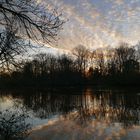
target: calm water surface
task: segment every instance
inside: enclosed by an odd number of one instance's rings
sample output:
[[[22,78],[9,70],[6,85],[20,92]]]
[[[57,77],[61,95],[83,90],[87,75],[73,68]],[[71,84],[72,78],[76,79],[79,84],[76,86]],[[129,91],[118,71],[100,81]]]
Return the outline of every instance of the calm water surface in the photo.
[[[24,107],[30,116],[26,121],[27,122],[32,124],[32,132],[28,139],[33,140],[81,140],[140,140],[140,90],[128,90],[92,89],[93,88],[79,89],[70,88],[68,89],[57,89],[41,91],[19,91],[0,91],[0,111],[7,109],[13,110],[19,110]]]

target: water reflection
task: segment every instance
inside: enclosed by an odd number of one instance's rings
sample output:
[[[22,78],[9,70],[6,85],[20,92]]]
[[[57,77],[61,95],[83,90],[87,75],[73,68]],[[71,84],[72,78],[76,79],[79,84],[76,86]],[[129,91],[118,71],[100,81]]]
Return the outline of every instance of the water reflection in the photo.
[[[93,120],[105,121],[111,123],[119,123],[124,127],[129,127],[135,125],[139,125],[140,121],[140,96],[137,96],[139,95],[133,93],[129,94],[124,92],[124,91],[120,94],[121,91],[103,90],[95,90],[87,88],[88,89],[84,89],[81,91],[74,91],[70,93],[72,94],[61,94],[61,90],[56,90],[52,92],[48,91],[43,92],[37,91],[32,92],[28,93],[25,92],[23,93],[15,91],[16,92],[1,92],[0,95],[0,102],[4,102],[0,106],[0,108],[6,108],[7,105],[11,106],[12,103],[10,101],[13,99],[20,100],[20,104],[22,100],[22,105],[26,107],[28,109],[33,111],[35,116],[35,117],[44,119],[45,118],[50,118],[55,115],[62,116],[66,119],[74,121],[82,126],[86,126],[88,124]],[[9,103],[5,105],[6,101],[6,99]],[[77,93],[75,94],[72,93]]]

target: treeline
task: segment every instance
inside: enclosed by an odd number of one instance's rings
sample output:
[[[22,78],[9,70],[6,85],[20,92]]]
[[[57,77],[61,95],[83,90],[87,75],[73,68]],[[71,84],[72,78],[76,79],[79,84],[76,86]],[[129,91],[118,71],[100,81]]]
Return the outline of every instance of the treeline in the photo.
[[[129,85],[133,86],[135,85],[139,85],[140,81],[140,49],[139,45],[133,46],[131,47],[127,44],[123,43],[117,48],[113,48],[102,50],[104,49],[99,49],[91,51],[82,46],[78,46],[73,50],[71,55],[67,55],[55,56],[51,54],[47,54],[43,53],[35,55],[32,60],[24,62],[23,66],[19,70],[14,71],[10,74],[6,74],[2,73],[0,79],[1,84],[9,85],[14,86],[14,85],[29,86],[58,86],[63,85],[61,86],[86,85]]]

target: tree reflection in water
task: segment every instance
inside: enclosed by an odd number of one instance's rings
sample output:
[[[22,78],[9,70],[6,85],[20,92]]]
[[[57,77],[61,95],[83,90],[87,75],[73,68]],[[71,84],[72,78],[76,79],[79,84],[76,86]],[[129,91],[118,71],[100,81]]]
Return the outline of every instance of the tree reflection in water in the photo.
[[[122,91],[102,90],[95,90],[87,88],[87,89],[80,90],[74,91],[69,90],[70,94],[63,94],[68,91],[66,90],[62,92],[61,90],[42,92],[38,91],[30,92],[30,94],[25,92],[24,93],[18,92],[10,93],[13,98],[18,98],[23,101],[23,105],[27,108],[33,110],[34,113],[36,117],[43,118],[50,118],[54,115],[60,115],[64,118],[70,120],[72,120],[81,125],[84,126],[88,124],[93,120],[105,121],[111,123],[111,124],[115,123],[119,123],[124,126],[122,127],[127,127],[135,125],[139,125],[139,121],[140,115],[139,117],[140,109],[140,96],[137,95],[132,93],[130,94],[124,92],[120,93]],[[5,94],[4,92],[1,92],[1,95]],[[9,95],[8,91],[7,95]]]

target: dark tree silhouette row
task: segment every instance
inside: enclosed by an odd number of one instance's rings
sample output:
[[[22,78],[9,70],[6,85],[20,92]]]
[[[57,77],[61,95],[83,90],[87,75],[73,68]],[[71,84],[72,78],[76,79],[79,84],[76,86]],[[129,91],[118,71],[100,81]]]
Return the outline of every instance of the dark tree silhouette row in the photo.
[[[39,86],[43,86],[78,85],[84,85],[88,84],[95,85],[123,85],[139,85],[140,77],[140,49],[139,45],[133,46],[132,47],[127,44],[123,43],[117,48],[113,48],[104,50],[100,49],[94,50],[95,51],[90,51],[83,46],[79,46],[74,49],[71,55],[66,55],[56,56],[49,54],[38,54],[30,61],[24,62],[22,68],[16,70],[10,74],[11,75],[2,73],[0,79],[1,83],[3,83],[7,86],[8,84],[12,86],[13,85],[30,86],[34,85]]]

